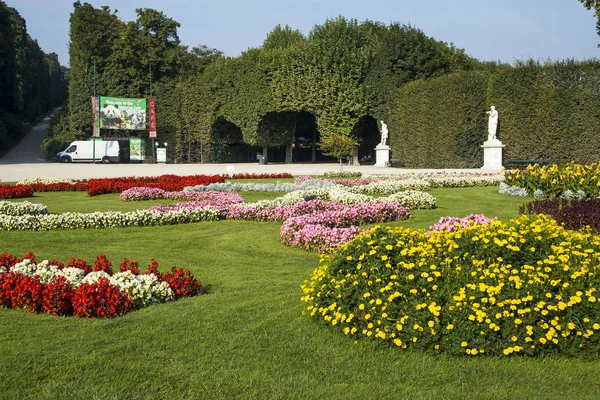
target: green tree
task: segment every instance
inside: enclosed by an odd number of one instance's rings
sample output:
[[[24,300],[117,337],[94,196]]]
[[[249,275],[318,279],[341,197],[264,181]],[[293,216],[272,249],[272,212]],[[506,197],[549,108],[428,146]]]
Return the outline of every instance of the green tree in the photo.
[[[596,27],[598,35],[600,35],[600,2],[597,0],[578,0],[589,10],[594,10],[594,14],[597,18],[597,22]]]
[[[324,154],[332,156],[338,159],[340,163],[340,170],[343,170],[343,158],[352,156],[359,143],[355,140],[349,137],[336,133],[330,133],[323,138],[319,144],[320,149],[324,151]]]

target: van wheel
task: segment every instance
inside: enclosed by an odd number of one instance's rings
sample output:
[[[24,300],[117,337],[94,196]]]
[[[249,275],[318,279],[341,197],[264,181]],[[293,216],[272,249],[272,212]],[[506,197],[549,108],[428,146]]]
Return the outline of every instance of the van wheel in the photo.
[[[71,158],[68,156],[63,156],[61,160],[62,163],[69,163],[71,162]]]
[[[110,158],[107,156],[106,156],[102,158],[102,163],[105,164],[109,164],[110,162]]]

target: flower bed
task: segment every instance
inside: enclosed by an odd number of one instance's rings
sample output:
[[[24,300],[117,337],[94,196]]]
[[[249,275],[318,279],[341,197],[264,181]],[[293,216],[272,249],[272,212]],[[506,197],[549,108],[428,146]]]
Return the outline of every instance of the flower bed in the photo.
[[[202,283],[197,281],[189,270],[173,267],[169,273],[159,273],[157,262],[153,259],[145,274],[140,274],[137,262],[126,259],[119,267],[120,271],[113,274],[111,262],[102,254],[98,256],[93,267],[82,260],[73,258],[65,265],[54,260],[37,263],[34,256],[30,251],[22,260],[7,253],[0,255],[0,306],[11,308],[20,308],[30,312],[45,312],[56,315],[96,318],[112,318],[126,314],[132,310],[184,297],[193,296],[205,293]]]
[[[597,265],[600,254],[600,236],[565,229],[547,216],[539,215],[534,217],[522,216],[506,223],[492,222],[486,225],[473,225],[450,232],[384,228],[379,227],[360,235],[352,242],[323,257],[319,266],[303,285],[305,312],[348,335],[384,341],[404,349],[414,349],[469,356],[526,354],[532,356],[542,354],[586,354],[596,357],[600,340],[600,310],[597,299],[600,280]]]
[[[489,218],[482,214],[472,214],[462,218],[448,216],[440,218],[436,224],[430,226],[428,230],[437,231],[453,231],[458,229],[467,227],[473,225],[484,225],[497,220],[497,218]]]
[[[173,192],[164,190],[159,188],[137,187],[125,190],[121,193],[120,198],[121,201],[140,201],[145,200],[168,199],[194,201],[211,201],[231,204],[244,202],[243,196],[233,193],[225,193],[213,191],[200,192],[194,191],[177,191]]]
[[[128,212],[106,212],[53,214],[45,215],[24,215],[14,216],[0,214],[0,230],[43,230],[66,229],[86,229],[93,228],[98,229],[137,226],[157,226],[182,224],[205,221],[215,221],[222,218],[219,209],[210,206],[202,208],[172,210],[167,212],[160,212],[145,210],[139,210]]]
[[[286,182],[274,184],[272,183],[234,183],[230,182],[218,183],[214,183],[204,186],[203,185],[186,187],[183,191],[201,191],[238,192],[253,192],[257,191],[268,192],[290,192],[300,190],[309,190],[330,187],[335,185],[334,183],[324,180],[306,180],[308,181],[294,183]]]
[[[409,219],[410,215],[409,209],[398,203],[377,200],[368,203],[354,204],[338,209],[319,211],[314,211],[308,214],[287,218],[280,229],[280,235],[284,243],[292,246],[296,246],[308,251],[328,252],[342,243],[346,243],[353,239],[357,234],[363,231],[357,225]]]
[[[586,196],[593,197],[598,197],[600,190],[600,163],[594,163],[586,165],[576,164],[573,162],[562,165],[553,164],[548,166],[530,165],[525,170],[506,170],[505,175],[506,183],[510,186],[523,187],[530,196],[538,189],[543,195],[543,197],[550,198],[558,197],[569,189],[572,193],[583,192]]]
[[[566,228],[576,230],[589,226],[595,233],[600,233],[600,198],[588,199],[574,199],[552,198],[554,199],[538,200],[526,204],[520,207],[520,214],[544,214],[549,215]]]
[[[160,188],[169,191],[181,191],[187,186],[191,186],[200,185],[205,186],[211,183],[224,182],[224,177],[219,175],[191,175],[187,176],[169,175],[163,175],[156,177],[128,177],[104,179],[90,179],[88,182],[88,195],[92,196],[110,193],[119,193],[127,189],[135,187],[151,187]]]
[[[323,175],[326,178],[360,178],[362,175],[362,173],[358,171],[325,171]]]
[[[289,173],[237,173],[231,174],[229,176],[230,179],[287,179],[292,178],[292,175]]]
[[[28,185],[22,185],[14,186],[6,184],[0,184],[0,199],[13,199],[18,198],[33,197],[33,188]]]
[[[20,215],[40,215],[49,214],[46,206],[41,204],[37,204],[25,201],[19,202],[0,201],[0,214],[17,216]]]

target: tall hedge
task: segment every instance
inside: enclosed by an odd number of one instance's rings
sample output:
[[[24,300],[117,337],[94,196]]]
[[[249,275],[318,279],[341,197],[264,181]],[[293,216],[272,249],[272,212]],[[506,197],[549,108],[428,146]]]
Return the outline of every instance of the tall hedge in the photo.
[[[487,117],[484,112],[493,104],[499,112],[498,138],[504,143],[504,162],[513,159],[537,160],[544,159],[554,163],[569,162],[588,163],[597,161],[600,154],[600,61],[593,60],[582,62],[567,61],[543,64],[532,61],[498,69],[492,72],[460,72],[435,79],[414,81],[397,90],[390,103],[390,139],[393,159],[398,159],[407,167],[449,168],[480,167],[483,163],[483,155],[480,145],[487,139]]]
[[[496,105],[499,112],[499,137],[506,145],[504,159],[548,159],[554,163],[573,161],[587,163],[598,160],[600,147],[600,61],[593,60],[582,62],[566,61],[543,65],[531,62],[501,72],[491,77],[488,94],[488,103]]]
[[[452,74],[432,80],[422,80],[411,82],[399,89],[391,102],[389,116],[390,143],[393,159],[399,159],[401,163],[408,167],[421,168],[453,168],[479,167],[483,165],[483,158],[480,146],[485,139],[486,123],[486,93],[488,78],[488,73],[471,71]]]

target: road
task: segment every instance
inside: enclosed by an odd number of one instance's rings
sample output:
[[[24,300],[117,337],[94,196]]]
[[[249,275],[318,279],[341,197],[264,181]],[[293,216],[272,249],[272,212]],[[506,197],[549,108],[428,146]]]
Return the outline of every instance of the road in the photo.
[[[277,164],[260,165],[255,163],[217,164],[123,164],[59,163],[45,160],[40,146],[46,136],[49,116],[27,134],[16,147],[0,160],[0,182],[15,182],[27,178],[69,178],[74,179],[131,176],[156,176],[164,174],[189,175],[196,174],[260,173],[276,173],[287,172],[295,176],[306,175],[320,175],[327,171],[339,171],[339,163]],[[387,175],[437,171],[458,172],[487,172],[480,169],[447,169],[443,170],[423,169],[408,169],[368,166],[343,166],[344,170],[353,171],[359,171],[364,175],[380,174]]]

